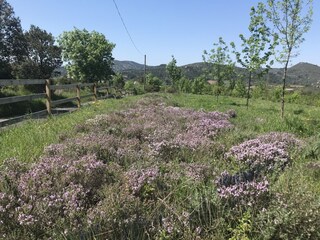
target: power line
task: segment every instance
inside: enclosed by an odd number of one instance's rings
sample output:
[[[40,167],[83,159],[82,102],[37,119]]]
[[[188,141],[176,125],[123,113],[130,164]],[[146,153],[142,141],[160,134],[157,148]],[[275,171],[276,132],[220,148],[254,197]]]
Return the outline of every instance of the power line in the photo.
[[[133,40],[133,39],[130,34],[127,27],[126,26],[126,25],[122,17],[118,7],[115,1],[116,0],[113,0],[115,6],[117,10],[119,16],[126,31],[133,45],[138,52],[142,55],[143,55],[139,49],[137,47]]]

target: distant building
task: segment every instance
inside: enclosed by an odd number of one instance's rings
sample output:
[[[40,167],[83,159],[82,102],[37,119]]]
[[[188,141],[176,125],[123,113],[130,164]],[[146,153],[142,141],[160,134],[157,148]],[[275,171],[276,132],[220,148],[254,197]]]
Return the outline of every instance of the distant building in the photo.
[[[216,85],[218,82],[219,81],[213,80],[207,80],[207,83],[211,85]]]

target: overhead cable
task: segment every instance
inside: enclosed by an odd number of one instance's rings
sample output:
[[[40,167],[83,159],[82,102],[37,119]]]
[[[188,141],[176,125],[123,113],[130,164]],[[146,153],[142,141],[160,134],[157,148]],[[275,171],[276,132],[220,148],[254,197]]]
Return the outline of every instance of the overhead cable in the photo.
[[[137,47],[131,36],[131,34],[130,34],[126,25],[123,19],[119,9],[117,5],[115,0],[113,0],[115,6],[119,16],[124,27],[131,41],[131,42],[136,50],[142,55],[143,55],[139,49]]]

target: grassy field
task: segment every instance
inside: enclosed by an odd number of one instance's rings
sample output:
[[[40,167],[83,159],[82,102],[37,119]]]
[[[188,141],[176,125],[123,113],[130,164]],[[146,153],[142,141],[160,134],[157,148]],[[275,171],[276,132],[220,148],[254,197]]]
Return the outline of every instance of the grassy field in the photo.
[[[9,158],[17,158],[23,162],[32,162],[39,158],[43,151],[44,147],[57,142],[66,137],[71,137],[72,131],[76,125],[82,123],[86,120],[95,116],[96,115],[110,112],[123,108],[132,102],[133,102],[140,97],[132,97],[119,100],[111,99],[91,104],[82,108],[78,111],[68,114],[60,115],[45,119],[35,120],[31,119],[25,122],[15,125],[0,129],[0,140],[1,144],[0,149],[0,162]]]
[[[285,119],[280,119],[280,103],[253,99],[247,110],[244,99],[220,96],[218,101],[215,96],[183,94],[148,94],[118,100],[108,99],[84,108],[74,113],[42,120],[32,120],[0,130],[0,161],[3,165],[0,169],[0,208],[1,234],[2,239],[216,239],[320,239],[320,162],[320,109],[313,106],[294,104],[286,104]]]

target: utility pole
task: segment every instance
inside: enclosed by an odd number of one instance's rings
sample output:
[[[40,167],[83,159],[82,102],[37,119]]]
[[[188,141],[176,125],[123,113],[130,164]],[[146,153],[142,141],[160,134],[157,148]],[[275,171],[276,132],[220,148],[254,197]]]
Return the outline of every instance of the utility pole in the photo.
[[[144,55],[144,89],[145,91],[146,79],[146,55]]]

